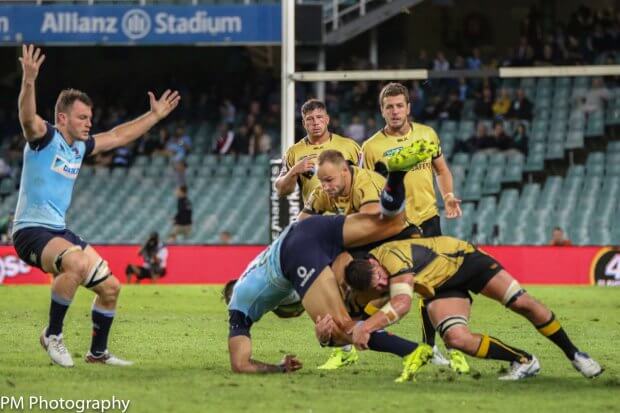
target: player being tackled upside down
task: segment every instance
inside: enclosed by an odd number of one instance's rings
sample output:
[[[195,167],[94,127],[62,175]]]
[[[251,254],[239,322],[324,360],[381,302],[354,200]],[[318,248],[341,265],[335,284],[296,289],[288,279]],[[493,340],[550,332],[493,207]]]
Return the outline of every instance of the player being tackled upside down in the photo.
[[[264,251],[250,264],[233,289],[229,305],[229,349],[232,371],[246,373],[273,372],[293,372],[303,367],[295,356],[287,355],[280,364],[271,364],[254,360],[251,356],[250,328],[267,312],[277,308],[294,293],[298,295],[305,310],[313,320],[319,321],[329,314],[332,320],[331,324],[330,339],[322,344],[331,346],[352,344],[353,340],[351,333],[355,325],[344,304],[336,277],[332,268],[337,257],[347,248],[360,246],[396,235],[406,227],[402,212],[405,199],[403,179],[406,170],[427,159],[436,151],[436,146],[426,142],[418,142],[394,155],[387,164],[390,172],[381,197],[381,214],[354,214],[346,216],[315,216],[292,224]],[[369,341],[369,346],[376,351],[388,351],[402,356],[416,351],[418,345],[383,332],[374,332]]]

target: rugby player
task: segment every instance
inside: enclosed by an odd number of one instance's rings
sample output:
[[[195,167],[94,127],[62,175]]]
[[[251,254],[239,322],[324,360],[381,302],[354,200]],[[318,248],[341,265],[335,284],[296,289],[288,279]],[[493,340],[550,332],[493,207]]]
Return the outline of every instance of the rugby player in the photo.
[[[403,181],[405,171],[429,158],[437,149],[435,144],[419,141],[397,153],[388,160],[389,173],[386,185],[381,194],[381,215],[357,214],[346,216],[315,216],[292,224],[264,251],[250,264],[234,288],[229,306],[229,352],[233,371],[246,373],[294,371],[301,367],[299,361],[290,355],[281,365],[265,363],[252,359],[250,329],[265,313],[274,309],[294,290],[300,297],[303,307],[314,321],[328,314],[333,318],[333,329],[329,345],[352,344],[352,336],[348,333],[353,329],[354,323],[346,309],[331,265],[344,248],[360,246],[398,234],[406,226],[403,215],[405,196]],[[373,339],[380,342],[390,341],[391,337],[386,334],[374,334]]]
[[[380,91],[379,102],[382,116],[385,121],[385,127],[376,133],[362,145],[363,167],[384,174],[386,170],[385,163],[390,154],[411,143],[421,139],[429,140],[436,143],[439,149],[432,159],[415,167],[405,176],[405,185],[407,193],[407,215],[411,222],[421,228],[424,237],[442,236],[433,180],[433,175],[436,175],[437,185],[444,201],[446,218],[457,218],[462,215],[460,201],[454,194],[452,174],[441,151],[439,138],[433,128],[410,120],[411,109],[408,90],[404,85],[397,83],[389,83]],[[422,319],[422,329],[423,341],[434,348],[433,364],[442,365],[450,364],[451,368],[462,373],[469,373],[469,367],[462,353],[449,350],[449,361],[441,354],[435,344],[435,331],[424,306],[424,302],[420,301],[420,311]]]
[[[597,362],[576,347],[551,311],[528,294],[510,274],[495,259],[479,250],[469,243],[452,237],[443,236],[387,242],[370,251],[366,258],[352,260],[345,269],[346,282],[356,291],[390,292],[390,301],[381,310],[365,321],[356,325],[352,333],[355,345],[366,349],[369,334],[396,322],[408,313],[414,289],[427,300],[430,318],[448,347],[455,348],[475,357],[508,361],[511,365],[510,371],[499,379],[506,380],[518,380],[538,374],[541,365],[534,355],[505,343],[486,334],[471,333],[468,323],[472,299],[469,292],[480,293],[499,302],[529,320],[539,332],[559,347],[577,370],[589,378],[598,376],[603,370]]]
[[[92,117],[92,101],[85,93],[74,89],[65,89],[59,94],[55,108],[55,125],[48,123],[36,113],[35,82],[45,56],[38,47],[23,45],[21,61],[23,73],[18,103],[19,119],[27,144],[24,150],[21,182],[13,229],[14,246],[20,258],[31,265],[53,274],[49,320],[40,337],[40,342],[53,362],[64,367],[74,366],[71,354],[64,344],[62,331],[63,319],[80,284],[96,293],[91,312],[93,325],[91,346],[85,357],[86,362],[123,366],[132,364],[112,355],[107,348],[108,336],[114,316],[120,290],[120,283],[111,273],[106,261],[84,240],[66,228],[65,215],[71,200],[74,184],[84,158],[128,144],[141,136],[178,106],[180,98],[178,92],[168,90],[158,99],[149,91],[150,110],[138,118],[120,125],[109,131],[92,136],[90,132]]]
[[[381,191],[385,183],[385,178],[375,172],[348,164],[342,154],[338,151],[329,149],[324,151],[319,155],[317,163],[317,177],[320,183],[312,192],[303,209],[298,216],[298,220],[303,220],[313,215],[324,214],[347,215],[358,212],[370,214],[380,214],[380,201]],[[349,345],[341,348],[334,348],[331,355],[325,363],[317,368],[321,369],[330,370],[353,364],[358,361],[359,357],[354,347]],[[417,227],[410,227],[400,236],[405,237],[413,235],[420,236]]]
[[[282,169],[279,176],[275,182],[275,187],[279,196],[282,197],[291,194],[295,189],[296,184],[299,184],[303,202],[307,200],[313,189],[319,185],[319,180],[315,177],[317,156],[325,150],[332,149],[340,151],[348,162],[353,165],[358,165],[361,153],[360,147],[354,140],[340,136],[329,131],[328,127],[330,119],[323,101],[312,99],[305,102],[301,108],[302,122],[307,135],[297,143],[288,148],[283,158]]]

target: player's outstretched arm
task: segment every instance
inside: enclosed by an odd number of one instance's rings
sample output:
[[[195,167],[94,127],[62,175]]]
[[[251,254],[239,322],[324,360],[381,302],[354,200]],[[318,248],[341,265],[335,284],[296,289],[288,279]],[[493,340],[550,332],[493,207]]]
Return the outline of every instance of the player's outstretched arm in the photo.
[[[161,120],[168,116],[179,104],[180,98],[178,91],[166,90],[158,100],[152,92],[148,92],[150,103],[150,111],[135,119],[120,125],[107,132],[94,135],[95,143],[93,154],[107,151],[122,146],[126,145],[142,136],[150,129]]]
[[[278,365],[270,364],[251,359],[251,341],[250,337],[243,335],[238,336],[230,337],[228,342],[231,366],[233,372],[238,373],[288,373],[293,372],[302,368],[302,363],[293,355],[286,355]]]
[[[443,155],[440,156],[432,161],[433,169],[435,170],[438,187],[442,195],[444,201],[446,218],[452,219],[460,217],[462,213],[460,206],[461,200],[455,197],[453,190],[453,177],[451,172]]]
[[[22,57],[19,58],[22,68],[22,80],[20,92],[18,99],[18,109],[20,122],[25,139],[29,141],[39,138],[45,135],[47,129],[44,121],[36,112],[36,105],[35,82],[41,66],[45,59],[45,56],[39,48],[35,48],[34,45],[22,45]]]

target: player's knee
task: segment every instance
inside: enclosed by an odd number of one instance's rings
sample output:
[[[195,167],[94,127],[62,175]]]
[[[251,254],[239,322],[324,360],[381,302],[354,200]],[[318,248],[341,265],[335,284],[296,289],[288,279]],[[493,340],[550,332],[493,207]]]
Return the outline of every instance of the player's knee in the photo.
[[[439,322],[436,328],[446,345],[451,348],[462,349],[466,349],[471,338],[471,334],[468,328],[468,321],[466,317],[461,315],[456,315],[447,317]]]
[[[107,278],[105,282],[98,286],[94,289],[99,296],[102,301],[107,305],[111,305],[115,303],[120,293],[121,287],[121,283],[114,277],[112,276]]]
[[[83,252],[79,252],[66,257],[62,262],[62,268],[64,272],[72,273],[78,276],[81,282],[87,278],[88,274],[90,265],[88,256]]]
[[[511,304],[509,304],[509,308],[514,311],[520,314],[526,315],[534,311],[536,304],[532,297],[527,294],[528,293],[524,293],[513,300]]]
[[[448,330],[442,337],[444,342],[447,347],[460,350],[467,350],[469,346],[471,339],[471,334],[466,327],[462,327],[458,328],[456,327]]]

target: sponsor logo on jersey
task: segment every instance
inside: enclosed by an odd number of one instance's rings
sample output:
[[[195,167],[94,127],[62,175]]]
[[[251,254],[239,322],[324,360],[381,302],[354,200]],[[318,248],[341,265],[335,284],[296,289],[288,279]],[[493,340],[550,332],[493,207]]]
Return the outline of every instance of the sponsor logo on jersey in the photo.
[[[76,179],[81,167],[81,162],[70,162],[58,155],[56,155],[52,163],[51,168],[53,171],[58,173],[70,179]]]

